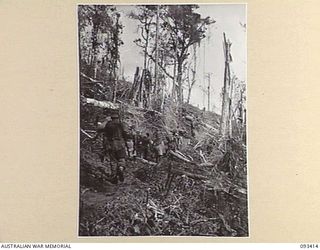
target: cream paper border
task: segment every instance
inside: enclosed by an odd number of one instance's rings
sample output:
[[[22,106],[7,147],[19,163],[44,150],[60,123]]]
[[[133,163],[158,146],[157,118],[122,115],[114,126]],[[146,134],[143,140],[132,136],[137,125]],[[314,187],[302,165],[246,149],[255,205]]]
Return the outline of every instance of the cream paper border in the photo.
[[[319,85],[320,45],[319,37],[320,23],[320,5],[318,1],[270,0],[247,0],[248,38],[248,78],[249,184],[250,199],[249,203],[250,237],[246,238],[174,237],[127,237],[77,238],[78,192],[78,79],[76,5],[85,2],[38,0],[21,1],[15,0],[0,0],[0,67],[1,85],[0,96],[2,120],[0,124],[1,137],[0,152],[1,177],[0,182],[0,242],[210,242],[317,242],[320,238],[320,183],[319,152],[320,144],[318,110],[320,89]],[[244,3],[241,1],[225,1],[231,3]],[[96,0],[92,3],[109,3]],[[196,3],[209,3],[201,1]]]

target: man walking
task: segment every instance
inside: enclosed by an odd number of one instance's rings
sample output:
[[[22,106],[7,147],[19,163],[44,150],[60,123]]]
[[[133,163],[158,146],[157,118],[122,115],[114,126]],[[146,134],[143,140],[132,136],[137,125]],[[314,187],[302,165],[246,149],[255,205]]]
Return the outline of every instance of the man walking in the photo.
[[[108,148],[111,163],[116,163],[114,168],[113,164],[111,164],[111,175],[115,177],[116,181],[124,182],[124,175],[123,173],[125,165],[126,149],[125,144],[128,137],[123,125],[120,121],[119,115],[117,111],[113,111],[111,114],[111,121],[107,123],[104,129],[104,135],[106,140],[109,145]]]

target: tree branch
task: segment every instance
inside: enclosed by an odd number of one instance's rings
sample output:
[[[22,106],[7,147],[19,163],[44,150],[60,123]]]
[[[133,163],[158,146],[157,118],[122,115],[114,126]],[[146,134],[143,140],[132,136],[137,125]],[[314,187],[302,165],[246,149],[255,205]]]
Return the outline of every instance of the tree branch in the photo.
[[[163,71],[170,79],[174,79],[174,77],[168,73],[164,67],[160,64],[157,62],[158,65]],[[147,53],[147,55],[154,63],[155,61],[155,59],[151,54]]]

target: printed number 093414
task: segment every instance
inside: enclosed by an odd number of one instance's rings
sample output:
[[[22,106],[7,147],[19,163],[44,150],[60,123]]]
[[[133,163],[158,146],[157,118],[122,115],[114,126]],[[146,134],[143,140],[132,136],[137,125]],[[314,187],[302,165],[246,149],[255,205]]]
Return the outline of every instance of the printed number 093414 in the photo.
[[[311,249],[312,247],[312,249],[316,248],[320,248],[318,246],[318,244],[300,244],[300,248],[307,249]]]

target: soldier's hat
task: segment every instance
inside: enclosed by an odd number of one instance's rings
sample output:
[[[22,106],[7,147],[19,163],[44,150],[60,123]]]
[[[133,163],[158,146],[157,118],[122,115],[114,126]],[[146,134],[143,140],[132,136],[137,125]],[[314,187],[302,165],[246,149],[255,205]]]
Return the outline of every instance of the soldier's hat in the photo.
[[[112,119],[113,118],[119,118],[119,114],[118,111],[112,111],[110,115]]]

